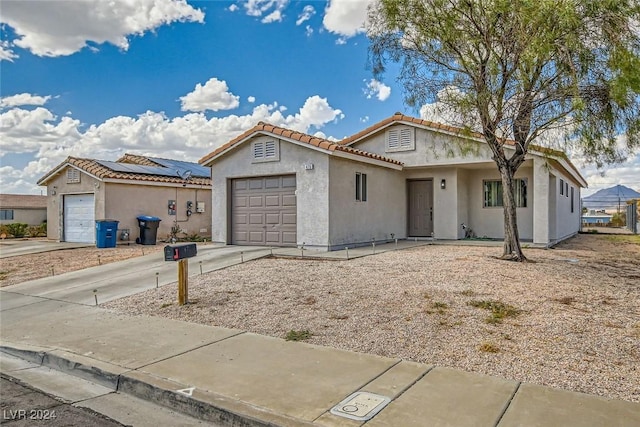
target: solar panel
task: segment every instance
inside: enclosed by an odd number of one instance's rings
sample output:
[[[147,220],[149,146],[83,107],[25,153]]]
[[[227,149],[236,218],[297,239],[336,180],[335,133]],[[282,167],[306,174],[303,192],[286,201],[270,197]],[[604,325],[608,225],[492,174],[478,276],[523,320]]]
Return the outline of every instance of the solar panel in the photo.
[[[142,165],[115,162],[110,161],[98,160],[96,162],[114,171],[119,172],[152,175],[174,177],[180,177],[177,170],[165,167],[148,166]]]
[[[168,168],[176,170],[180,172],[187,171],[191,171],[191,175],[195,177],[203,177],[210,178],[211,174],[211,169],[207,167],[202,166],[197,163],[175,160],[149,157],[149,159]]]

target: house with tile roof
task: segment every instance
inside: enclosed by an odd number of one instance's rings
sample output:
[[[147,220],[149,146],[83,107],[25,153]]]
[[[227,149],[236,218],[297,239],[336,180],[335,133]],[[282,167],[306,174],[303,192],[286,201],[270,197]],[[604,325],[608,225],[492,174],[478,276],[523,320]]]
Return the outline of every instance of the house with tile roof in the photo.
[[[210,170],[196,163],[126,154],[115,162],[83,158],[69,157],[41,178],[37,184],[47,187],[48,238],[62,241],[92,243],[96,242],[95,221],[105,219],[118,221],[118,243],[128,243],[135,240],[139,233],[138,216],[144,215],[160,218],[157,239],[163,239],[171,233],[172,227],[177,226],[186,234],[195,234],[209,238],[211,223],[211,185]]]
[[[46,196],[17,194],[0,194],[0,224],[23,223],[30,225],[39,225],[47,220],[47,203]]]
[[[330,250],[408,238],[462,239],[470,227],[475,236],[502,240],[504,231],[501,181],[489,147],[479,134],[397,113],[339,142],[328,140],[262,122],[203,157],[199,163],[212,169],[212,240],[229,244],[279,246],[299,246]],[[578,233],[580,225],[580,189],[586,187],[586,181],[563,152],[533,146],[516,176],[516,196],[521,241],[550,245]],[[515,143],[505,140],[507,149]]]

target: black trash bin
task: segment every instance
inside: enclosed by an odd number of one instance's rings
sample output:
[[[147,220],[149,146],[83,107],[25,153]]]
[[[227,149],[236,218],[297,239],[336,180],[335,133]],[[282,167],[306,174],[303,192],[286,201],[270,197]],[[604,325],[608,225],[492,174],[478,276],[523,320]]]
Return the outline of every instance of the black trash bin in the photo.
[[[137,217],[138,222],[140,230],[140,237],[136,239],[136,243],[144,245],[156,245],[157,231],[161,219],[157,217],[151,216],[142,215]]]

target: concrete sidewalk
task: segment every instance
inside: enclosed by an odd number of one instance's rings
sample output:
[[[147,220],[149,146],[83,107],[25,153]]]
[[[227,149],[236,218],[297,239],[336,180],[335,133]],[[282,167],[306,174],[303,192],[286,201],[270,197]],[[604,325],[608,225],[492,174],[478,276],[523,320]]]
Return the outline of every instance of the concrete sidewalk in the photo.
[[[166,268],[175,272],[175,264],[150,260],[127,261],[112,269],[83,275],[79,272],[48,278],[47,283],[36,281],[0,289],[1,351],[82,377],[107,387],[161,404],[196,417],[225,425],[288,426],[418,426],[640,426],[640,404],[554,389],[422,364],[282,340],[237,330],[188,323],[161,318],[116,314],[94,306],[93,295],[85,296],[88,289],[99,288],[100,302],[130,291],[155,286],[155,269]],[[190,262],[191,273],[199,273],[200,261],[206,270],[241,261],[246,259],[271,254],[271,249],[220,247],[203,251]],[[369,392],[347,401],[356,392]],[[350,257],[359,254],[350,250]],[[377,412],[369,421],[364,419]]]

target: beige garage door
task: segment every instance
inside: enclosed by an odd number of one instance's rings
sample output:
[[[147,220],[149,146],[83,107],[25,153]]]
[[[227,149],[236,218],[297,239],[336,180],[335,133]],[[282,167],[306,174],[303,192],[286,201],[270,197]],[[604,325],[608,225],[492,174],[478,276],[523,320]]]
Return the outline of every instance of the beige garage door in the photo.
[[[296,180],[295,175],[259,177],[232,180],[232,244],[245,245],[296,246]]]

